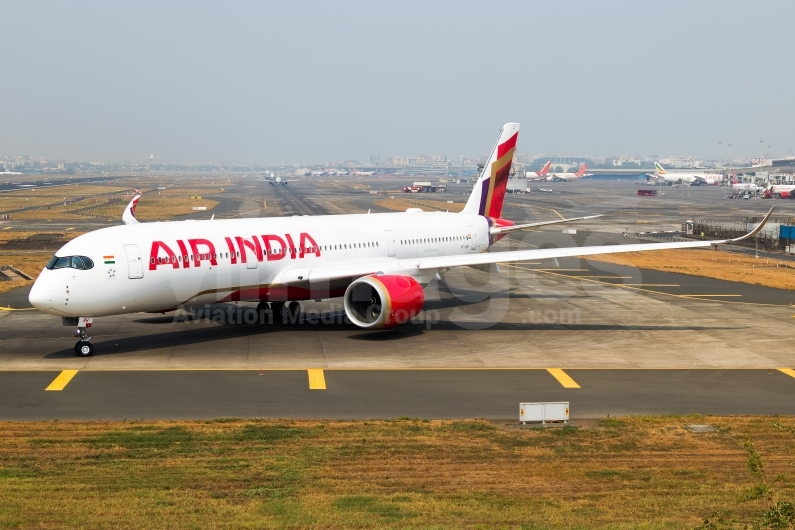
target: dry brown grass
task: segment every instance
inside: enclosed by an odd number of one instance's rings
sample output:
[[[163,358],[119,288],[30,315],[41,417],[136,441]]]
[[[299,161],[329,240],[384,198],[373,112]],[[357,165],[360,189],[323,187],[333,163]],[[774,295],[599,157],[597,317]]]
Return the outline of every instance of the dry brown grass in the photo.
[[[763,286],[795,290],[795,268],[777,267],[777,260],[763,258],[757,259],[753,257],[721,251],[707,250],[664,250],[643,252],[597,255],[586,259],[667,272],[673,272]]]
[[[445,201],[426,200],[418,198],[415,194],[410,197],[387,199],[376,201],[376,205],[392,210],[399,211],[404,211],[410,208],[420,208],[426,211],[442,211],[459,212],[464,209],[464,204],[460,203],[453,203],[449,204]]]
[[[22,271],[35,279],[39,274],[51,257],[52,253],[19,253],[21,254],[4,255],[0,255],[0,265],[10,265]],[[0,294],[7,291],[32,284],[34,282],[25,280],[23,281],[18,280],[14,281],[6,281],[0,282]]]
[[[766,502],[743,500],[753,482],[746,469],[745,438],[753,440],[770,476],[791,469],[793,440],[792,418],[667,417],[608,420],[586,424],[585,428],[527,429],[480,421],[309,422],[224,420],[200,422],[0,422],[0,527],[169,528],[376,528],[439,527],[493,528],[693,528],[717,511],[740,523],[756,521]],[[709,423],[721,429],[718,434],[693,434],[682,428],[684,423]],[[789,478],[778,488],[791,500],[794,492]]]
[[[209,213],[219,202],[202,197],[198,200],[190,198],[193,193],[183,194],[180,189],[180,194],[172,192],[142,196],[136,208],[136,218],[142,221],[163,220],[186,214],[195,213],[192,207],[206,207]],[[117,204],[105,206],[97,209],[96,214],[102,218],[115,219],[120,220],[127,202],[123,204]]]
[[[133,192],[128,188],[123,189],[116,186],[65,186],[63,187],[31,191],[25,190],[0,196],[0,212],[11,212],[11,221],[20,220],[69,220],[92,219],[120,219],[124,209],[133,196]],[[136,213],[144,220],[161,220],[193,212],[192,206],[203,206],[210,210],[216,206],[217,202],[203,197],[207,193],[216,193],[223,190],[218,183],[205,183],[199,182],[188,182],[189,187],[160,190],[144,187],[139,188],[144,194]],[[15,211],[23,208],[33,208],[25,211]],[[202,196],[198,201],[191,196]]]

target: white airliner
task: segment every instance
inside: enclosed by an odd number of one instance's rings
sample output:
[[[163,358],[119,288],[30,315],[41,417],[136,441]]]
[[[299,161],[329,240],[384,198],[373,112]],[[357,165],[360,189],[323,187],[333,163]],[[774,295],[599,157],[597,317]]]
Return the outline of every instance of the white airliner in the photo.
[[[723,179],[723,174],[699,173],[678,173],[680,172],[669,173],[657,162],[655,162],[655,173],[646,175],[652,178],[666,182],[675,183],[695,183],[712,185],[716,185],[721,183]]]
[[[358,171],[354,168],[352,168],[352,175],[357,176],[371,176],[375,174],[375,171]]]
[[[551,167],[551,161],[548,161],[543,167],[540,171],[536,172],[532,171],[526,171],[525,176],[532,180],[544,180],[544,178],[548,173]]]
[[[752,182],[739,182],[736,176],[734,176],[734,171],[733,174],[732,191],[748,191],[756,193],[765,190],[766,188]]]
[[[583,163],[582,167],[575,173],[565,172],[567,173],[554,173],[547,176],[546,179],[548,181],[570,181],[575,180],[584,176],[587,176],[586,172],[587,164]]]
[[[63,317],[64,325],[77,325],[75,352],[82,357],[94,353],[87,330],[95,317],[141,312],[165,312],[179,307],[231,301],[259,301],[258,310],[296,316],[301,309],[297,301],[343,297],[345,313],[355,326],[371,329],[386,328],[405,323],[423,310],[425,286],[440,273],[455,267],[621,252],[706,247],[733,240],[680,242],[539,249],[486,253],[488,248],[511,231],[598,217],[594,216],[519,224],[500,218],[520,124],[508,122],[501,131],[498,140],[462,212],[426,212],[413,208],[401,213],[391,213],[138,223],[134,211],[140,196],[135,196],[123,213],[124,225],[100,229],[74,238],[55,253],[30,290],[30,303],[43,312]],[[741,239],[755,235],[772,213],[772,209],[759,226]]]

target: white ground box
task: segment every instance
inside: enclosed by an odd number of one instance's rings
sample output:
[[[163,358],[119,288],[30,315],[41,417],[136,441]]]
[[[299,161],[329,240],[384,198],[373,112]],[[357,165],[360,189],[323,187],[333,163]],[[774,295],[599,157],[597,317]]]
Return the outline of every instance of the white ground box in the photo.
[[[576,229],[568,228],[564,228],[562,231],[563,234],[575,235],[577,234],[577,230]]]
[[[567,423],[569,418],[569,402],[532,402],[528,403],[520,403],[520,421],[523,425],[528,422],[536,422],[540,423],[555,422],[560,422]]]

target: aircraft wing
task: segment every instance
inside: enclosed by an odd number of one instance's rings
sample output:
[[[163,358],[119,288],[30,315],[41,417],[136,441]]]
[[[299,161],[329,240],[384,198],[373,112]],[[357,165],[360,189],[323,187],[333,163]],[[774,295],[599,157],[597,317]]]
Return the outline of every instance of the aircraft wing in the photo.
[[[460,266],[482,265],[494,263],[525,261],[615,253],[673,249],[701,248],[734,242],[753,237],[760,232],[772,214],[774,207],[772,207],[762,221],[750,232],[738,238],[721,240],[634,244],[624,245],[608,245],[525,250],[488,253],[444,257],[420,258],[417,265],[420,270],[435,269],[445,269]]]
[[[624,245],[608,245],[524,250],[410,259],[382,258],[330,266],[308,267],[297,267],[284,270],[273,281],[286,285],[308,282],[316,283],[380,273],[413,276],[427,276],[436,272],[460,266],[475,266],[496,263],[531,261],[556,258],[657,250],[696,248],[702,248],[739,241],[752,237],[760,232],[773,213],[772,207],[763,220],[750,232],[738,238],[721,240],[634,244]]]

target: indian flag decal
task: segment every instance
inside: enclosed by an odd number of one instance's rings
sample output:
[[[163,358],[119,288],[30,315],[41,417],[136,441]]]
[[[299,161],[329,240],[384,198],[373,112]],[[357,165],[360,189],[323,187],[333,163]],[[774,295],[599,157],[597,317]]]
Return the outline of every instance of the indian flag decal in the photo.
[[[108,256],[103,256],[104,262],[106,264],[115,264],[115,257],[112,255]]]

